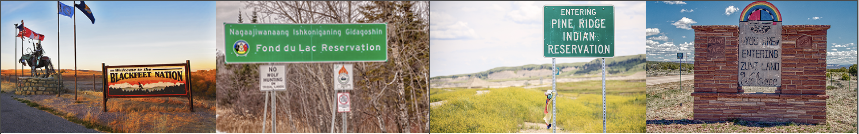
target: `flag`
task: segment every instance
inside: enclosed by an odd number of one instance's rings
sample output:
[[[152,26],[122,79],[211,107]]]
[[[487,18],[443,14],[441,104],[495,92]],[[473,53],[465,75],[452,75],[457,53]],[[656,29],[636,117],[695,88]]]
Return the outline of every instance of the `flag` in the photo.
[[[37,40],[42,41],[44,40],[44,36],[45,35],[34,32],[28,28],[27,28],[22,25],[20,25],[18,26],[19,32],[16,37],[21,37],[22,39],[26,37],[28,38]]]
[[[75,4],[75,8],[76,7],[81,11],[91,20],[92,24],[94,24],[95,19],[92,13],[90,8],[86,5],[84,1],[80,1],[82,2],[79,4]]]
[[[74,13],[74,8],[65,4],[58,2],[58,14],[70,17],[70,18],[73,17]]]

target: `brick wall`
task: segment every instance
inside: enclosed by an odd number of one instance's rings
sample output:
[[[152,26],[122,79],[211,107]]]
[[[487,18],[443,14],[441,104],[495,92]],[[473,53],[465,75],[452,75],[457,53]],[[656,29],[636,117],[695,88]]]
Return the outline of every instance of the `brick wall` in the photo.
[[[826,119],[826,101],[827,97],[825,87],[826,35],[830,25],[786,25],[782,27],[782,78],[781,85],[775,93],[745,93],[738,84],[738,25],[708,25],[706,26],[691,26],[695,31],[695,69],[694,92],[690,95],[694,97],[694,118],[698,120],[715,121],[720,121],[738,119],[753,121],[767,121],[809,123],[824,123]]]
[[[55,95],[59,92],[65,92],[65,90],[60,90],[63,88],[58,79],[53,78],[55,77],[48,78],[26,77],[20,77],[15,94],[22,95]]]

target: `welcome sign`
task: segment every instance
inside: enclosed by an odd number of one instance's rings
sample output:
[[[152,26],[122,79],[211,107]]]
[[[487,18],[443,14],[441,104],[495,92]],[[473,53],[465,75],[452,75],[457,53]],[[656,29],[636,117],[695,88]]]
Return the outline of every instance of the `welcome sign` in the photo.
[[[103,87],[103,99],[104,111],[106,112],[107,100],[110,98],[123,98],[146,97],[187,97],[189,101],[189,110],[193,112],[193,102],[190,83],[190,61],[186,59],[186,63],[168,64],[129,65],[109,66],[102,63],[102,72],[104,84]]]
[[[315,62],[382,62],[387,61],[387,24],[381,24],[253,24],[225,23],[225,63],[262,63]]]
[[[614,42],[614,10],[613,5],[545,5],[543,11],[544,35],[543,52],[545,58],[558,57],[613,57],[615,45]]]
[[[188,73],[187,65],[183,64],[164,64],[162,65],[142,65],[120,66],[105,66],[106,70],[105,72],[107,88],[104,92],[109,96],[152,96],[175,95],[188,95],[188,88],[186,84]]]
[[[739,25],[739,34],[738,38],[739,52],[738,65],[739,63],[738,80],[740,86],[757,86],[774,87],[781,86],[782,40],[782,22],[779,10],[767,2],[756,2],[749,5],[741,17]]]

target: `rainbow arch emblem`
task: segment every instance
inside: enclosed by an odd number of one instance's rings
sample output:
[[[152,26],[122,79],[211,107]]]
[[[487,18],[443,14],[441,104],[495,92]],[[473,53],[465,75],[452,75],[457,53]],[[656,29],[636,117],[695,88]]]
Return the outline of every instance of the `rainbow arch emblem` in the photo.
[[[751,20],[753,21],[766,20],[770,20],[776,22],[781,22],[782,20],[782,16],[780,15],[780,11],[771,3],[764,1],[757,1],[748,5],[744,8],[740,17],[740,21],[742,22],[746,22]]]

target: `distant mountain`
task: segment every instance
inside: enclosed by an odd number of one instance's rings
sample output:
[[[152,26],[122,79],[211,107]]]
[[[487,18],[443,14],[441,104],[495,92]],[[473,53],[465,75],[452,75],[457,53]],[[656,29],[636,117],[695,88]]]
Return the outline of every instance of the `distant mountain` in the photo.
[[[456,79],[461,77],[485,79],[493,79],[522,77],[527,78],[535,76],[550,76],[551,72],[552,64],[528,64],[528,65],[509,67],[498,67],[485,71],[475,73],[441,76],[432,77],[431,80],[435,80],[449,78]],[[611,58],[606,58],[607,74],[613,74],[626,73],[643,71],[647,55],[643,54],[636,55],[618,56]],[[556,67],[561,68],[561,76],[602,73],[600,59],[596,59],[589,62],[561,63],[556,64]]]
[[[828,69],[838,69],[844,67],[844,68],[848,68],[853,64],[827,64],[826,67]]]

